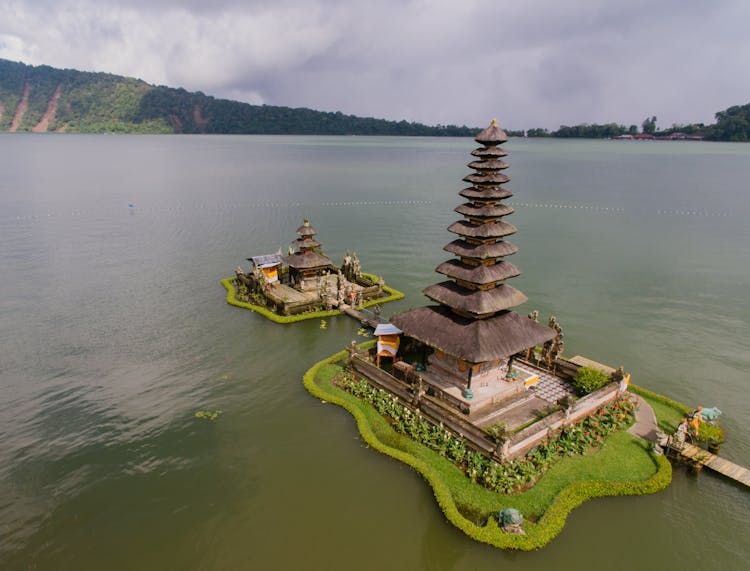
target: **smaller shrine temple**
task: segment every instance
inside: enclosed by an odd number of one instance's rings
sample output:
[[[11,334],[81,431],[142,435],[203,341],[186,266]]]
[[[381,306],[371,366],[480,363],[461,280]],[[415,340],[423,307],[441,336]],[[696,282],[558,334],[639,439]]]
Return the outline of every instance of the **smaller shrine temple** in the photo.
[[[268,308],[280,315],[295,315],[322,310],[330,310],[344,306],[357,307],[367,302],[388,296],[383,280],[364,274],[356,254],[346,253],[342,265],[338,267],[323,253],[321,244],[317,238],[318,232],[306,218],[296,232],[297,238],[290,243],[288,254],[283,257],[281,253],[253,256],[246,259],[252,263],[249,273],[238,267],[235,271],[235,290],[240,299]]]
[[[283,259],[289,270],[289,281],[291,286],[303,291],[318,289],[321,278],[332,270],[333,265],[330,259],[321,253],[321,245],[315,238],[317,232],[306,218],[302,225],[296,230],[298,237],[290,246],[288,255]]]

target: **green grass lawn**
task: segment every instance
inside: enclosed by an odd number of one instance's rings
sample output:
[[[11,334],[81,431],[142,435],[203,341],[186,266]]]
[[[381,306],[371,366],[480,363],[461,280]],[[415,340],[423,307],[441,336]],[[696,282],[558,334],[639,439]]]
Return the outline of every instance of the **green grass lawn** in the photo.
[[[673,434],[683,417],[693,409],[684,404],[639,386],[631,384],[629,390],[634,393],[642,397],[654,410],[657,420],[660,429],[667,434]]]
[[[334,364],[346,354],[339,354],[317,364],[304,376],[305,387],[315,396],[344,407],[354,415],[363,438],[372,447],[413,467],[431,484],[439,504],[450,521],[473,538],[498,547],[529,550],[543,546],[561,531],[568,513],[588,498],[616,495],[631,495],[655,492],[667,486],[671,480],[671,467],[665,458],[652,456],[646,442],[625,432],[619,432],[609,437],[603,445],[583,456],[567,457],[558,462],[529,489],[522,493],[507,495],[491,491],[470,481],[453,463],[405,435],[397,434],[379,413],[367,403],[333,385],[331,381],[341,368]],[[499,509],[515,507],[528,519],[525,523],[526,536],[508,535],[501,531],[494,516]]]

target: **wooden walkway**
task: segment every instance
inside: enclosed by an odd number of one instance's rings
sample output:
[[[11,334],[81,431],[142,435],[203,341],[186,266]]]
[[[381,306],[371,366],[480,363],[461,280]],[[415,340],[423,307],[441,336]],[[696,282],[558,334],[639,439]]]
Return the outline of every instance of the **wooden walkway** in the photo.
[[[374,328],[381,322],[373,316],[369,316],[363,312],[357,310],[346,304],[339,304],[338,308],[341,312],[346,314],[361,322],[363,325]]]
[[[691,444],[685,444],[682,449],[676,450],[684,457],[698,463],[723,475],[737,482],[750,487],[750,470],[727,460],[721,458],[703,449]]]

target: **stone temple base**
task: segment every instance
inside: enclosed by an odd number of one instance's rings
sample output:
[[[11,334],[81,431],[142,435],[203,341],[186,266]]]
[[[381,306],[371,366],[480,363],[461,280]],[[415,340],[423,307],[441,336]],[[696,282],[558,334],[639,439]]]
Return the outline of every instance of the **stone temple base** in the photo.
[[[449,402],[453,401],[470,415],[484,408],[494,406],[525,392],[524,380],[520,379],[511,381],[501,380],[497,374],[486,374],[472,379],[471,389],[474,397],[468,400],[464,395],[463,389],[467,387],[468,377],[468,369],[465,373],[457,371],[451,367],[452,363],[436,359],[433,354],[428,360],[427,370],[419,374],[427,385],[445,394]],[[506,363],[502,373],[503,379],[507,370]]]

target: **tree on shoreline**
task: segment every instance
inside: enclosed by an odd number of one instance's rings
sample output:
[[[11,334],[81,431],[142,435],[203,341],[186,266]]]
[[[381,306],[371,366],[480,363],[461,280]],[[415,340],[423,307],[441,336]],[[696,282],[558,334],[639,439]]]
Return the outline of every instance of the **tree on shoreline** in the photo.
[[[650,118],[647,117],[642,124],[642,132],[645,134],[655,134],[656,130],[656,124],[657,118],[655,115]]]

